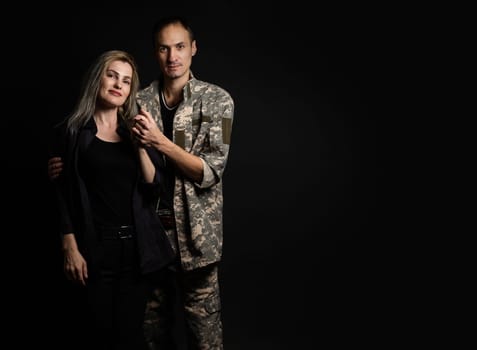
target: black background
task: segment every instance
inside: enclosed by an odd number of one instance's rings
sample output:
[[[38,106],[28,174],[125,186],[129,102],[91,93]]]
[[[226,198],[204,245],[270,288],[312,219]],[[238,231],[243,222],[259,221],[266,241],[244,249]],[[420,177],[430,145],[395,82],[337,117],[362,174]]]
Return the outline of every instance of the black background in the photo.
[[[338,346],[346,344],[369,345],[380,322],[380,262],[375,253],[386,256],[386,246],[380,246],[384,211],[380,196],[383,152],[379,138],[384,138],[378,119],[386,112],[381,105],[382,86],[380,80],[388,74],[382,67],[383,25],[370,7],[337,3],[333,5],[304,5],[299,1],[281,5],[273,3],[254,4],[199,1],[192,3],[150,5],[143,2],[103,5],[18,6],[11,14],[15,26],[2,25],[6,38],[3,60],[8,83],[1,89],[10,107],[5,115],[3,144],[9,171],[5,172],[10,184],[7,217],[12,226],[14,260],[6,268],[18,308],[14,308],[12,324],[22,329],[27,326],[29,335],[20,341],[48,345],[59,344],[63,328],[64,284],[58,238],[49,211],[51,204],[46,169],[48,131],[73,108],[82,75],[92,60],[107,49],[125,49],[137,58],[143,87],[156,77],[158,68],[152,54],[151,35],[152,24],[162,15],[181,14],[189,18],[196,35],[198,52],[193,61],[192,70],[197,78],[218,84],[231,93],[236,105],[229,161],[224,176],[224,252],[221,272],[225,349],[306,349],[330,343]]]

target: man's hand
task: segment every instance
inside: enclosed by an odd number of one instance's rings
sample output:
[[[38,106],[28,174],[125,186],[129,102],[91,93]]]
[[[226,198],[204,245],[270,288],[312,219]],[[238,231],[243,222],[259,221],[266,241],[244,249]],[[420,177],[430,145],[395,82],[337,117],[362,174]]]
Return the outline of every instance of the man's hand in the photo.
[[[166,138],[163,134],[159,129],[155,121],[149,112],[141,109],[138,115],[135,116],[133,125],[131,129],[135,138],[141,145],[146,146],[159,146]]]
[[[53,157],[48,160],[48,176],[50,180],[53,180],[57,178],[60,174],[63,169],[63,163],[61,157]]]

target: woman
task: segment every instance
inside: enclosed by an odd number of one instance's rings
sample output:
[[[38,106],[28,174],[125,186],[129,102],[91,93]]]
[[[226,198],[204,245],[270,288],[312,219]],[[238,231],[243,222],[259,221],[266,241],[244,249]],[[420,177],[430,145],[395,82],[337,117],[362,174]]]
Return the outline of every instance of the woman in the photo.
[[[143,324],[146,302],[150,288],[149,277],[172,262],[173,253],[161,224],[155,212],[154,204],[160,189],[160,170],[163,166],[161,153],[133,142],[129,128],[137,111],[135,96],[140,84],[134,59],[126,52],[114,50],[101,54],[88,71],[77,105],[68,118],[55,127],[54,155],[63,157],[64,172],[54,181],[57,195],[64,259],[64,270],[68,279],[84,286],[90,319],[86,322],[94,327],[89,348],[108,349],[144,349]]]

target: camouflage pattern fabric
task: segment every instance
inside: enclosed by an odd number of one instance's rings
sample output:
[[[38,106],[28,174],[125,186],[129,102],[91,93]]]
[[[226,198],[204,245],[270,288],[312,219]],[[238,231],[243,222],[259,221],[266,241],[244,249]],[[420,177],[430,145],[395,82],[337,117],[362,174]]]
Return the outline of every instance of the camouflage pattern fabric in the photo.
[[[183,91],[183,99],[176,112],[173,123],[173,142],[188,152],[201,158],[204,166],[204,174],[202,183],[194,183],[187,179],[180,176],[176,176],[174,192],[174,210],[177,237],[169,236],[171,243],[179,252],[183,270],[189,270],[206,266],[221,259],[223,239],[223,208],[222,177],[228,158],[232,129],[234,109],[234,103],[229,93],[216,85],[198,80],[192,76]],[[160,113],[159,88],[159,81],[153,81],[151,85],[140,91],[137,96],[137,100],[140,107],[150,112],[158,124],[159,128],[163,131],[163,126]]]
[[[181,302],[185,303],[184,307],[188,345],[189,350],[223,350],[220,293],[218,279],[218,267],[216,263],[209,266],[191,271],[178,272],[179,287],[183,293]],[[174,319],[173,315],[174,293],[173,282],[166,280],[156,289],[148,303],[145,320],[145,335],[150,350],[169,350],[176,349],[173,339],[173,329]]]
[[[174,313],[175,297],[175,290],[170,275],[169,280],[165,280],[161,285],[161,287],[155,288],[151,296],[148,301],[145,314],[144,329],[144,334],[149,350],[171,350],[176,349],[173,326],[175,321]]]
[[[193,350],[223,350],[221,311],[217,264],[222,257],[223,233],[223,207],[222,176],[227,163],[230,145],[234,112],[234,103],[229,93],[218,86],[198,80],[191,73],[191,78],[183,90],[183,100],[176,111],[173,123],[173,142],[188,152],[199,157],[202,161],[204,170],[202,183],[195,183],[179,175],[176,176],[174,188],[174,204],[175,229],[166,231],[173,248],[180,258],[180,267],[177,273],[182,300],[187,333],[188,349]],[[173,309],[175,292],[167,282],[156,289],[148,303],[144,327],[147,340],[151,350],[175,349],[172,339]],[[160,98],[159,81],[155,81],[138,93],[137,100],[140,107],[150,112],[158,125],[160,130],[164,131],[160,110]]]

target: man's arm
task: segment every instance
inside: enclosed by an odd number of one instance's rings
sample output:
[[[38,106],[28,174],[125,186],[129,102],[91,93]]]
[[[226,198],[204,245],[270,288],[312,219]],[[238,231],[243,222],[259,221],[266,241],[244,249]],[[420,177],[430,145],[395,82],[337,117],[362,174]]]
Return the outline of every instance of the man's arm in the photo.
[[[193,181],[201,184],[203,176],[203,164],[200,158],[187,152],[167,138],[159,129],[156,123],[149,112],[141,110],[141,114],[135,117],[136,122],[132,128],[133,131],[140,142],[144,145],[155,147],[160,152],[166,156],[170,160],[174,163],[180,172]]]

